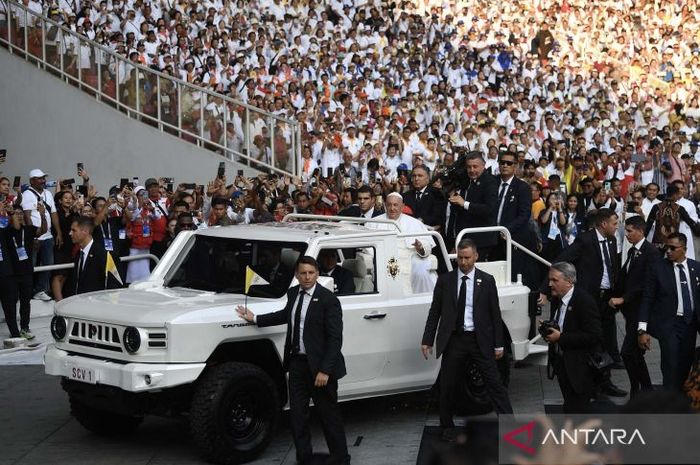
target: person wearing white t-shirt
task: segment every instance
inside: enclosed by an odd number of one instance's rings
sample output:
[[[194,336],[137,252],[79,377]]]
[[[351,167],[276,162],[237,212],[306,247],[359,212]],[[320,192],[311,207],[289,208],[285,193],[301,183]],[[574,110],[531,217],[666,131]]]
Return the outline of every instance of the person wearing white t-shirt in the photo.
[[[37,207],[39,203],[43,204],[45,209],[46,223],[52,225],[56,234],[56,247],[62,247],[62,234],[53,197],[50,192],[45,189],[47,175],[41,169],[34,169],[29,172],[30,187],[22,194],[22,206],[25,216],[25,222],[37,227],[41,226],[41,217]],[[38,238],[39,246],[34,248],[32,258],[34,265],[54,265],[54,238],[50,230]],[[33,294],[35,299],[46,301],[52,300],[48,293],[50,272],[35,273]]]
[[[641,206],[642,210],[645,220],[647,219],[654,205],[655,205],[661,202],[657,197],[659,193],[659,186],[653,182],[646,185],[645,194],[646,194]]]

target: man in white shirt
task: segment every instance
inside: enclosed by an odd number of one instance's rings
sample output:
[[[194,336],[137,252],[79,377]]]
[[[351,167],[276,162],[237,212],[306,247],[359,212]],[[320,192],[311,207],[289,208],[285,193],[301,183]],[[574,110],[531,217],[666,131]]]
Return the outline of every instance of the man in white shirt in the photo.
[[[47,175],[41,169],[34,169],[29,172],[30,187],[22,194],[22,206],[25,216],[25,224],[31,224],[39,228],[41,224],[40,214],[36,207],[40,202],[44,205],[47,224],[51,224],[56,234],[55,242],[50,229],[38,238],[39,244],[33,251],[33,260],[34,266],[41,265],[54,265],[54,245],[59,248],[63,245],[62,234],[52,193],[45,189]],[[52,300],[48,293],[50,272],[35,273],[35,278],[33,294],[35,299],[46,301]]]
[[[645,198],[643,199],[641,207],[645,220],[647,220],[650,213],[654,205],[660,203],[660,200],[656,197],[659,193],[659,188],[658,184],[652,182],[652,183],[647,184],[645,191]]]

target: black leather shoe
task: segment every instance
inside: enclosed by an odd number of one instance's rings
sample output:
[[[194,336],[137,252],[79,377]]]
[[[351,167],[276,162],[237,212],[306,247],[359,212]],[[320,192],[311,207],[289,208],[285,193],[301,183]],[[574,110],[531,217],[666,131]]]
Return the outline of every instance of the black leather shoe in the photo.
[[[615,397],[623,397],[627,396],[627,391],[623,390],[611,383],[602,388],[602,392],[607,395]]]

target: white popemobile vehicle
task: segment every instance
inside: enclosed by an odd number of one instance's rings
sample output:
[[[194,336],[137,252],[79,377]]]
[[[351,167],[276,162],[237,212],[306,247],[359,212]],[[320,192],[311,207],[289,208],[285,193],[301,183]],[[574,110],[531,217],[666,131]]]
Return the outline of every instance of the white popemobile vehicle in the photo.
[[[433,294],[414,294],[410,287],[410,258],[396,246],[398,241],[425,234],[401,233],[399,223],[391,222],[397,230],[377,231],[361,226],[360,219],[291,215],[282,223],[220,227],[179,234],[148,280],[123,288],[70,297],[56,304],[51,329],[55,341],[45,355],[46,374],[61,376],[63,389],[68,393],[72,413],[85,428],[100,433],[118,433],[135,429],[146,415],[187,415],[194,440],[211,462],[240,463],[253,459],[266,448],[287,400],[286,379],[281,363],[286,327],[258,328],[238,317],[234,307],[245,302],[257,314],[275,311],[285,306],[287,289],[297,283],[293,275],[294,263],[301,254],[316,257],[322,249],[335,249],[341,265],[353,273],[356,291],[351,295],[339,296],[343,309],[344,335],[343,351],[348,375],[340,380],[338,394],[341,401],[431,389],[439,373],[439,360],[423,360],[419,346]],[[529,288],[510,281],[510,246],[507,260],[476,265],[495,276],[511,359],[520,361],[532,353],[546,351],[546,347],[527,340],[532,318],[528,306]],[[469,409],[483,413],[489,409],[477,369],[465,368],[465,399],[470,399]],[[270,284],[251,287],[248,297],[243,294],[248,265]],[[448,256],[438,233],[430,232],[444,255]],[[333,290],[333,278],[321,277],[319,283]],[[508,357],[501,365],[503,379],[508,380]],[[504,233],[510,243],[506,228],[484,228]]]

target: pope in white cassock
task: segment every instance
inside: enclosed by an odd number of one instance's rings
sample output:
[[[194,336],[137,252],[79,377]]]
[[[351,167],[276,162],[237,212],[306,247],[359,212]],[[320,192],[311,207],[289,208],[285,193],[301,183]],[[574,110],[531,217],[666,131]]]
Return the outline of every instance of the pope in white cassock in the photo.
[[[437,279],[437,273],[431,270],[431,251],[436,244],[432,236],[416,234],[417,235],[405,238],[397,244],[400,256],[398,260],[400,264],[410,263],[410,283],[414,293],[432,292]],[[397,221],[404,233],[409,232],[427,232],[428,228],[419,220],[408,215],[402,213],[404,205],[402,196],[396,192],[388,194],[385,203],[386,213],[378,216],[374,219],[387,219]],[[394,225],[382,223],[365,223],[366,228],[382,230],[395,230]],[[402,268],[399,272],[405,272]]]

